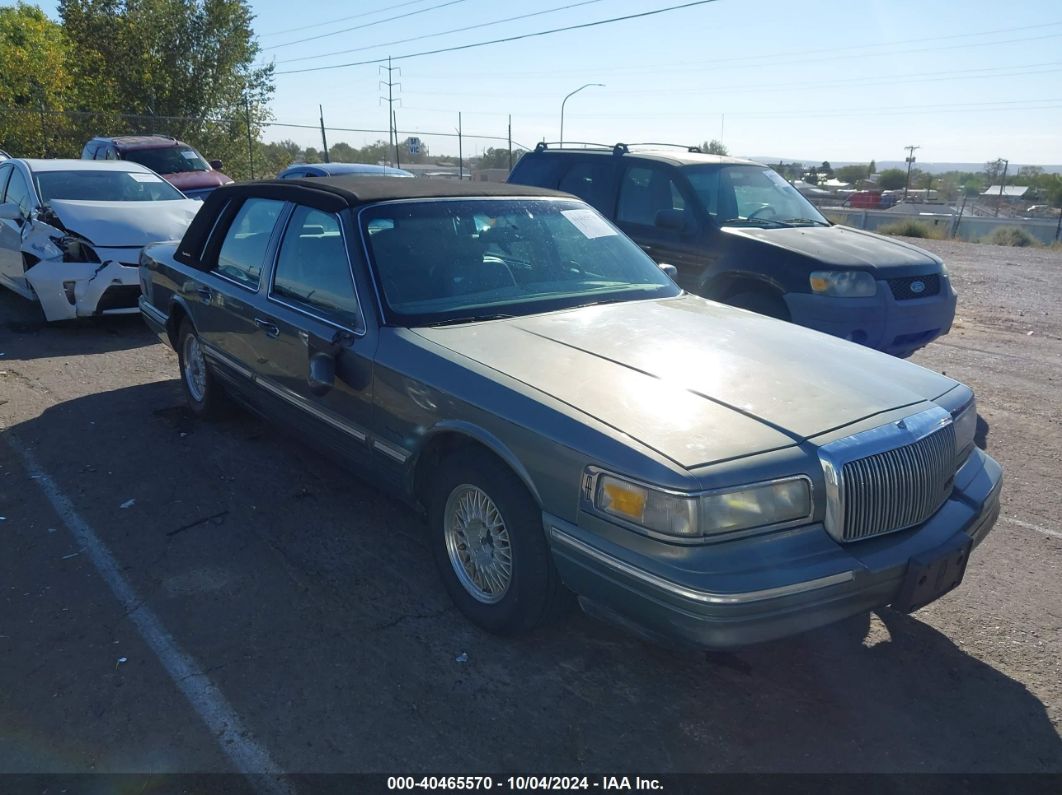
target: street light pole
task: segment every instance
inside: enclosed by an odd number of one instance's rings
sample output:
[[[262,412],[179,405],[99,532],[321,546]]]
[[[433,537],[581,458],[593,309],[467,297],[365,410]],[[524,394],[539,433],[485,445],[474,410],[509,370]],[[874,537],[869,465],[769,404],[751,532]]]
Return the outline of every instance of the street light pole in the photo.
[[[568,99],[572,96],[588,87],[594,86],[599,87],[604,87],[604,84],[594,83],[589,83],[581,86],[567,95],[562,101],[560,121],[560,145],[563,146],[564,140],[564,120],[565,106]]]

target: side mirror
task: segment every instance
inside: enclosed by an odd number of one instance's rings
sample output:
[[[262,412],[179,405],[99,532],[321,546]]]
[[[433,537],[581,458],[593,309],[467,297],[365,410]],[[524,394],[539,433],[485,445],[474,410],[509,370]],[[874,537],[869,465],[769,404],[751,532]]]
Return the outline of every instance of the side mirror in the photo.
[[[673,280],[677,279],[678,273],[676,266],[668,263],[659,263],[658,267]]]
[[[24,220],[24,216],[19,206],[12,202],[5,202],[0,205],[0,220],[15,220],[20,221]]]
[[[222,161],[217,159],[209,161],[209,164],[212,169],[220,171],[223,167]]]
[[[323,395],[333,388],[335,381],[335,362],[333,357],[326,353],[320,352],[312,355],[309,359],[308,385],[311,392],[316,395]]]
[[[686,211],[677,209],[664,209],[657,212],[654,221],[655,226],[658,228],[671,231],[683,231],[686,226]]]

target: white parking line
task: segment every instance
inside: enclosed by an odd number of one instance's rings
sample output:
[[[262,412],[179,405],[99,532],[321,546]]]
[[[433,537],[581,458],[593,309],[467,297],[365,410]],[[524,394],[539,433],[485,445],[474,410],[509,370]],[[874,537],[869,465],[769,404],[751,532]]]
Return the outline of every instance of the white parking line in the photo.
[[[1002,517],[1003,521],[1053,537],[1058,538],[1062,538],[1062,532],[1056,530],[1009,517]]]
[[[250,739],[240,720],[223,695],[192,658],[183,651],[152,610],[144,604],[130,583],[125,579],[115,558],[90,525],[81,518],[70,501],[41,467],[32,453],[8,431],[5,435],[9,445],[21,459],[25,468],[40,487],[57,513],[118,600],[143,639],[156,655],[176,685],[208,728],[237,771],[247,776],[256,791],[270,795],[292,795],[295,791],[282,776],[282,771],[266,750]]]

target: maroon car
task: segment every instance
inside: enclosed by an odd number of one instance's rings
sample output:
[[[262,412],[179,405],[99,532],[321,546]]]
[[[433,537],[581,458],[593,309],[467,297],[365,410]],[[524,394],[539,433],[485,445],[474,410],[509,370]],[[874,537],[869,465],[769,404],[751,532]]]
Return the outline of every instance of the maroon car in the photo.
[[[128,160],[144,165],[160,175],[190,198],[202,199],[217,187],[232,182],[231,178],[221,172],[222,163],[218,160],[208,162],[192,147],[170,136],[151,135],[145,136],[95,137],[86,144],[82,153],[82,159],[97,160]]]

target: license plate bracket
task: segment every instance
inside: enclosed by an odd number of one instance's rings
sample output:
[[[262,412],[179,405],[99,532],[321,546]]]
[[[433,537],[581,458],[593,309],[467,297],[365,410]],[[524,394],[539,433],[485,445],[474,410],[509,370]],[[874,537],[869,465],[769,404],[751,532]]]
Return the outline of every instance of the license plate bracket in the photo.
[[[910,613],[920,609],[957,587],[963,579],[972,545],[972,540],[964,534],[959,534],[941,546],[911,558],[903,583],[892,607],[897,610]]]

